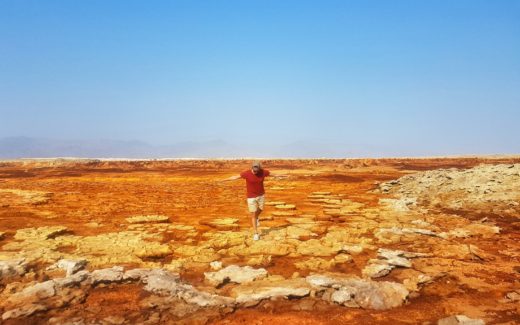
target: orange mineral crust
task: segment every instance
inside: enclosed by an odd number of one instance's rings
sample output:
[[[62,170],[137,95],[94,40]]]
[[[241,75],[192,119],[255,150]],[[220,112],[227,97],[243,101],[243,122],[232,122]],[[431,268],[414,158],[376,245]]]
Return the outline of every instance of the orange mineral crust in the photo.
[[[252,222],[247,206],[245,180],[232,178],[251,167],[251,160],[195,160],[28,159],[0,161],[0,312],[2,324],[423,324],[455,324],[472,321],[476,324],[516,324],[520,322],[520,156],[498,157],[349,159],[262,159],[262,166],[274,174],[265,178],[265,206],[260,216],[259,239],[254,241]]]

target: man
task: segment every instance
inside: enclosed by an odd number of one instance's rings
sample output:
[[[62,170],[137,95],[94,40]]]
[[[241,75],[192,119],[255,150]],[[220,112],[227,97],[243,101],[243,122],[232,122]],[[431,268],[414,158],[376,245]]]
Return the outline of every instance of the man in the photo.
[[[254,161],[250,170],[246,170],[236,176],[232,176],[224,180],[225,181],[243,178],[246,180],[247,198],[248,211],[250,212],[251,219],[254,231],[253,240],[259,240],[260,236],[258,231],[259,225],[259,215],[263,212],[265,199],[264,196],[265,192],[264,187],[264,180],[266,176],[283,177],[288,177],[285,175],[277,175],[271,174],[269,170],[262,168],[260,161]]]

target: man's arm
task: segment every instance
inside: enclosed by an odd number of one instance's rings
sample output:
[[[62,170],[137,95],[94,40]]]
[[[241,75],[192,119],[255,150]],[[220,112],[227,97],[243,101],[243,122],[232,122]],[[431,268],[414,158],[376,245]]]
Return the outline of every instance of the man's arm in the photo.
[[[239,175],[236,175],[232,176],[228,178],[221,180],[222,182],[236,180],[236,179],[240,179],[242,177]]]

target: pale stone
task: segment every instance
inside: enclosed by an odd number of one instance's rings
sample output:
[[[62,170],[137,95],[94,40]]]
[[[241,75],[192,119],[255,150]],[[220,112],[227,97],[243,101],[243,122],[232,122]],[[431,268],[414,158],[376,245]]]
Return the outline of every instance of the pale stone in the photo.
[[[48,267],[47,269],[50,270],[57,268],[58,268],[62,269],[66,271],[66,275],[69,276],[82,269],[86,266],[87,262],[85,259],[77,260],[61,259],[56,263]]]
[[[178,274],[168,272],[164,270],[158,270],[147,276],[145,290],[161,295],[165,295],[177,297],[188,303],[201,307],[208,307],[215,306],[213,307],[233,306],[235,302],[232,298],[215,295],[206,292],[202,292],[196,289],[192,286],[188,284],[182,283]]]
[[[158,270],[152,274],[148,274],[146,280],[146,285],[144,289],[151,292],[159,294],[175,294],[178,290],[180,279],[179,275],[175,273],[171,273],[165,270]]]
[[[268,279],[266,280],[256,281],[246,285],[241,285],[232,289],[232,294],[235,298],[237,303],[241,304],[252,305],[256,304],[262,300],[277,297],[302,297],[307,296],[310,292],[310,288],[304,279],[299,278],[295,279],[291,279],[287,280],[283,279],[273,281]]]
[[[0,261],[0,279],[24,275],[27,271],[27,267],[28,267],[27,263],[24,258],[19,258],[21,259],[8,260]]]
[[[383,261],[379,260],[369,260],[369,263],[363,268],[362,272],[363,276],[371,278],[375,278],[384,276],[388,274],[393,270],[395,266],[389,264]]]
[[[28,304],[21,307],[10,310],[7,311],[2,314],[2,318],[4,321],[9,319],[30,316],[37,312],[45,311],[49,309],[48,307],[41,304]]]
[[[384,258],[386,263],[396,266],[405,267],[411,267],[412,265],[411,261],[410,261],[405,257],[406,253],[407,252],[384,249],[379,249],[378,251],[378,255],[380,258]],[[410,254],[407,255],[410,256],[414,256],[416,255]]]
[[[52,280],[48,280],[48,281],[37,283],[31,286],[25,288],[20,292],[15,293],[9,296],[7,300],[8,303],[15,305],[19,303],[25,303],[29,302],[34,303],[47,298],[54,296],[56,293],[55,282]]]
[[[325,287],[330,287],[334,284],[339,283],[338,279],[332,277],[332,276],[318,274],[314,274],[307,277],[306,276],[306,281],[310,284],[314,286]]]
[[[115,266],[111,268],[110,268],[95,270],[91,273],[91,277],[93,284],[102,283],[119,282],[123,280],[123,274],[124,268],[120,266]]]
[[[401,236],[407,234],[418,234],[432,236],[440,236],[433,231],[427,229],[413,228],[403,228],[393,227],[391,228],[381,228],[375,231],[374,235],[380,242],[388,244],[397,243],[401,240]]]
[[[55,284],[57,289],[62,289],[66,287],[70,287],[78,285],[83,282],[85,281],[85,283],[90,283],[90,272],[89,272],[85,270],[80,270],[73,274],[67,276],[63,278],[58,278],[53,280]]]
[[[122,279],[124,281],[130,280],[131,281],[146,280],[146,278],[152,271],[152,270],[145,268],[134,268],[136,269],[131,269],[124,272]]]
[[[343,245],[342,248],[343,251],[345,251],[350,254],[358,254],[362,253],[364,249],[363,246],[357,245]]]
[[[222,269],[223,265],[222,267],[222,262],[218,261],[212,261],[210,264],[210,268],[215,271],[219,271],[218,270]]]
[[[352,298],[355,296],[356,292],[353,288],[344,287],[337,290],[335,290],[332,294],[330,298],[331,300],[332,301],[341,305],[343,305],[353,300]]]
[[[305,280],[310,284],[317,287],[332,287],[341,290],[347,290],[356,304],[363,308],[381,310],[397,307],[402,305],[408,296],[409,292],[404,285],[399,283],[386,281],[378,282],[366,279],[360,279],[356,277],[350,277],[342,275],[335,276],[331,275],[310,275]]]
[[[216,272],[205,272],[204,275],[207,282],[214,286],[218,286],[224,283],[230,282],[237,283],[242,283],[249,282],[264,278],[267,276],[267,272],[264,268],[257,269],[247,266],[242,267],[235,265],[231,265]]]

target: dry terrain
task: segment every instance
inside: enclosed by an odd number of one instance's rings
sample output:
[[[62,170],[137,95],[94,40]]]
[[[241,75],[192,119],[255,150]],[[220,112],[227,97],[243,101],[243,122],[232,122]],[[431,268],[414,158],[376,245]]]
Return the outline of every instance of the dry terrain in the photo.
[[[0,161],[0,323],[13,324],[392,324],[519,324],[520,318],[520,157],[469,157],[465,158],[385,159],[265,160],[265,168],[288,177],[266,179],[266,208],[260,219],[261,239],[254,242],[246,205],[244,180],[221,181],[248,168],[249,160],[137,160],[52,159]]]

